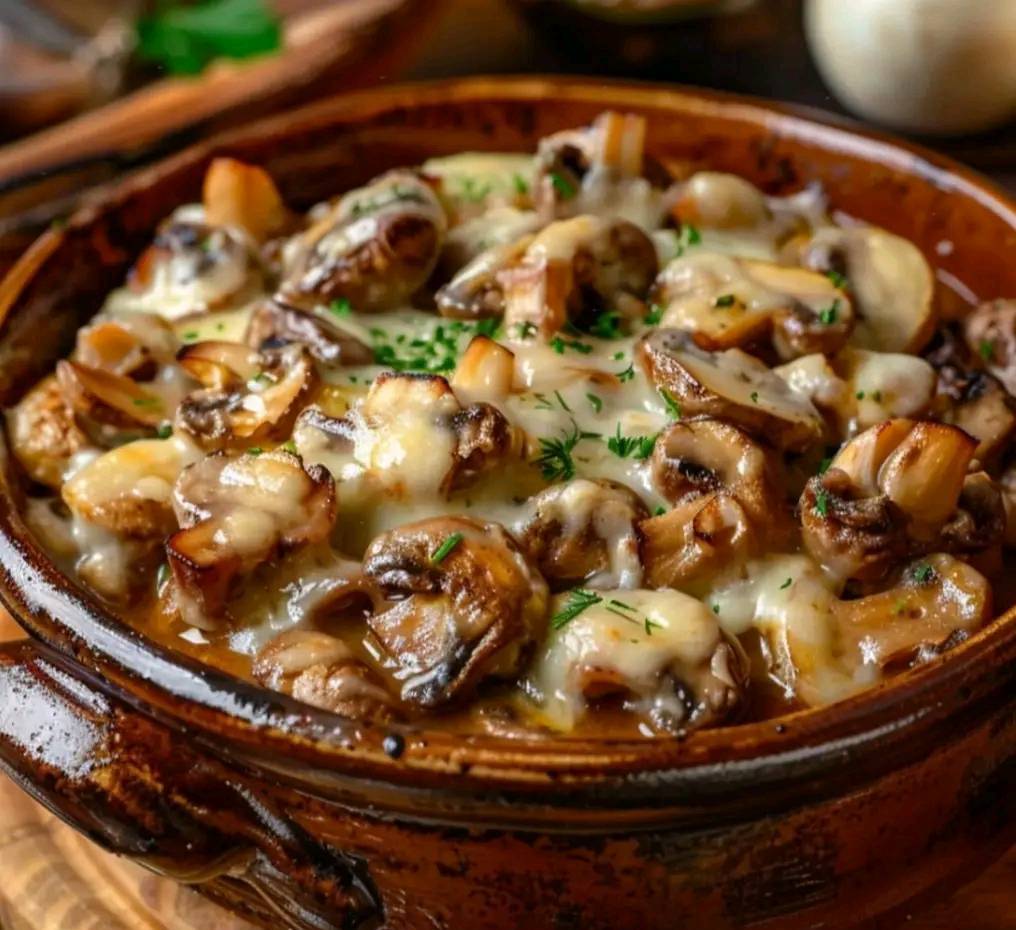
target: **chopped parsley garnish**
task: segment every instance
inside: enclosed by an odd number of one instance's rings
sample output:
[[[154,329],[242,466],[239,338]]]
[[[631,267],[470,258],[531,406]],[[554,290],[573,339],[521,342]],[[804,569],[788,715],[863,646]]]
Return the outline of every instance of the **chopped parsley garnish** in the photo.
[[[684,414],[680,403],[668,390],[661,388],[659,393],[666,407],[668,415],[675,420],[680,420]]]
[[[718,615],[720,612],[720,606],[717,602],[712,605],[712,609],[713,613]]]
[[[617,424],[615,435],[608,439],[608,449],[616,455],[622,458],[633,457],[637,459],[646,459],[652,454],[658,435],[625,437],[621,433],[621,426]]]
[[[599,413],[602,409],[603,403],[602,399],[596,395],[591,393],[587,393],[586,397],[595,412]]]
[[[872,399],[877,403],[881,403],[882,399],[882,391],[876,391],[872,393]]]
[[[625,370],[616,374],[616,378],[623,383],[630,381],[634,378],[634,367],[632,362]]]
[[[612,357],[616,361],[623,360],[624,356],[624,351],[616,351]]]
[[[281,446],[282,450],[291,454],[296,455],[297,453],[297,447],[294,440],[290,439]]]
[[[521,174],[515,173],[512,179],[513,186],[517,194],[524,195],[529,192],[529,184],[525,178]]]
[[[136,397],[132,401],[133,405],[142,408],[160,408],[163,404],[161,397],[152,396]]]
[[[788,577],[780,587],[780,591],[786,589],[792,584],[792,578]]]
[[[675,253],[675,257],[681,257],[687,248],[701,243],[701,236],[697,228],[688,223],[682,225],[678,235],[678,239]]]
[[[621,321],[620,314],[616,311],[611,310],[600,313],[589,328],[589,333],[603,339],[617,339],[621,334]]]
[[[643,619],[643,626],[647,636],[652,636],[652,629],[661,629],[663,625],[651,620],[647,615]]]
[[[829,499],[829,493],[824,489],[819,489],[815,496],[814,512],[825,519],[828,515]]]
[[[430,560],[432,564],[438,565],[463,541],[464,537],[461,532],[454,532],[447,536],[441,544],[431,553]]]
[[[348,298],[342,297],[334,300],[329,304],[329,308],[330,312],[339,317],[348,317],[352,312],[352,307]]]
[[[655,303],[650,305],[649,311],[643,319],[644,323],[648,325],[655,325],[659,324],[664,313],[664,306]]]
[[[157,439],[167,439],[172,435],[173,431],[172,425],[168,423],[163,423],[158,428],[156,432]]]
[[[920,584],[925,584],[931,581],[934,576],[934,569],[929,563],[921,563],[913,567],[912,576],[915,581]]]
[[[262,447],[256,446],[247,448],[247,454],[255,457],[261,455],[263,451]]]
[[[750,395],[752,402],[757,404],[758,402],[759,395],[757,391],[753,391]]]
[[[254,376],[253,381],[258,384],[275,384],[278,380],[277,376],[267,371],[260,371]]]
[[[865,392],[862,390],[856,393],[855,397],[859,400],[863,400],[865,397]]]
[[[488,338],[493,338],[499,329],[500,321],[495,318],[485,318],[477,321],[474,325],[474,331],[475,335],[484,336]]]
[[[575,476],[575,465],[571,454],[576,445],[584,438],[598,438],[598,435],[581,431],[574,422],[572,431],[558,438],[539,438],[540,453],[534,463],[540,470],[545,480],[552,481],[559,479],[567,481]]]
[[[830,466],[832,461],[832,457],[831,456],[825,457],[819,462],[817,473],[818,475],[822,475],[827,471]]]
[[[836,322],[841,301],[837,297],[830,306],[819,311],[818,316],[819,321],[824,325],[832,325]]]
[[[661,505],[657,506],[654,512],[654,516],[658,516],[662,515],[666,513],[666,508]]]
[[[988,362],[993,359],[995,350],[995,340],[983,339],[978,343],[978,350],[979,354],[984,361]]]
[[[559,173],[555,172],[551,172],[549,176],[555,190],[563,200],[571,199],[577,195],[577,189],[569,180]]]
[[[536,398],[536,408],[538,409],[553,410],[553,405],[544,393],[534,392],[533,396]]]
[[[525,321],[520,323],[516,324],[516,337],[520,339],[527,339],[532,337],[537,331],[536,325],[530,321]]]
[[[736,300],[735,296],[732,294],[725,294],[716,298],[713,305],[717,308],[725,308],[733,306]]]
[[[574,589],[568,594],[568,599],[564,605],[551,619],[551,628],[556,631],[561,629],[587,609],[602,602],[602,597],[591,591],[583,589]]]
[[[188,330],[182,334],[182,338],[186,341],[194,341],[198,339],[200,334],[198,330]]]
[[[843,290],[847,288],[849,282],[845,275],[835,270],[830,270],[825,273],[826,276],[837,289]]]
[[[549,341],[550,346],[557,354],[563,354],[567,349],[571,349],[582,354],[588,354],[592,352],[593,346],[578,340],[566,340],[559,336],[556,336]]]
[[[559,390],[555,390],[554,393],[557,400],[563,410],[570,413],[572,412],[570,407],[567,404],[563,398]]]
[[[451,371],[456,367],[460,340],[477,334],[492,335],[499,321],[483,319],[474,324],[456,320],[439,324],[428,334],[421,335],[407,341],[399,336],[391,337],[383,329],[375,327],[370,330],[376,364],[398,371],[421,371],[433,373],[443,373]]]
[[[465,176],[460,179],[461,183],[460,196],[465,200],[472,202],[479,202],[484,200],[492,190],[492,186],[489,182],[481,183],[474,177]]]

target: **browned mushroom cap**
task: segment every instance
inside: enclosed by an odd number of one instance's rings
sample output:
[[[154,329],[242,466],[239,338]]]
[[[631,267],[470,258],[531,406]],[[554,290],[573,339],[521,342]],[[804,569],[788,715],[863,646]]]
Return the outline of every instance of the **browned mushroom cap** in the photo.
[[[805,270],[699,250],[672,260],[656,278],[652,300],[665,308],[662,324],[688,330],[700,347],[712,351],[771,342],[780,358],[789,359],[812,353],[835,353],[845,344],[855,321],[851,301],[826,276]]]
[[[556,589],[583,584],[598,588],[633,588],[641,586],[642,568],[639,555],[638,522],[648,516],[645,506],[636,494],[623,485],[605,480],[576,479],[566,483],[551,486],[528,500],[528,515],[515,530],[515,535],[526,554]]]
[[[541,717],[556,728],[567,731],[596,706],[607,703],[620,706],[659,731],[674,734],[690,728],[717,724],[741,707],[747,695],[748,661],[742,649],[722,632],[716,617],[702,602],[677,591],[611,590],[573,592],[555,597],[552,607],[556,617],[571,617],[557,623],[532,667],[526,690],[540,699]]]
[[[834,272],[845,277],[857,314],[858,322],[851,336],[851,343],[861,348],[884,352],[918,352],[934,332],[936,316],[933,300],[934,280],[930,267],[918,248],[907,240],[875,227],[856,226],[847,228],[825,227],[816,231],[799,256],[801,266],[825,273]]]
[[[263,441],[277,440],[287,437],[298,412],[311,400],[319,380],[313,362],[304,346],[296,343],[259,352],[235,343],[210,341],[185,347],[179,357],[180,366],[206,386],[185,396],[176,413],[176,425],[205,448],[216,449],[240,447]]]
[[[288,343],[302,343],[317,361],[329,366],[364,365],[373,362],[374,357],[372,349],[321,314],[284,306],[273,300],[267,300],[260,305],[251,316],[245,336],[245,343],[258,350],[275,348]]]
[[[56,374],[61,391],[74,412],[77,423],[95,444],[108,448],[136,439],[155,435],[158,427],[169,419],[171,413],[163,396],[125,376],[85,366],[73,361],[62,360],[57,363]]]
[[[685,416],[703,415],[725,419],[781,448],[801,451],[822,436],[824,428],[823,419],[808,399],[791,389],[789,385],[757,359],[737,349],[711,353],[697,347],[688,333],[674,329],[657,329],[643,337],[636,346],[636,355],[656,389],[669,395],[680,407]]]
[[[179,343],[171,326],[161,317],[148,313],[136,312],[116,319],[101,319],[78,331],[73,359],[86,367],[99,369],[139,381],[145,381],[154,378],[160,367],[174,362]]]
[[[960,428],[978,440],[975,456],[982,464],[994,464],[1005,452],[1016,430],[1016,403],[997,379],[977,367],[972,355],[958,340],[951,330],[942,330],[938,344],[925,356],[937,372],[935,411],[941,419]]]
[[[801,499],[800,507],[805,546],[813,556],[842,578],[874,579],[882,576],[902,559],[944,546],[964,552],[999,542],[1003,526],[1002,505],[996,490],[986,486],[980,477],[966,475],[977,442],[955,427],[939,423],[896,419],[874,426],[846,444],[834,458],[827,472],[810,480]]]
[[[247,454],[233,459],[221,453],[206,457],[183,471],[173,490],[173,506],[181,528],[165,544],[173,575],[177,605],[186,622],[208,628],[224,617],[239,577],[285,552],[327,539],[334,522],[336,510],[334,482],[326,469],[317,465],[304,469],[298,456],[279,450],[262,454]]]
[[[439,288],[435,295],[435,301],[441,316],[463,319],[497,318],[503,316],[505,309],[504,287],[498,276],[505,270],[514,267],[522,258],[534,236],[528,233],[509,243],[499,244],[486,249],[461,268],[450,281]]]
[[[47,376],[29,391],[19,403],[7,412],[8,430],[13,450],[20,464],[32,480],[58,489],[75,453],[89,445],[89,440],[75,422],[72,409],[67,402],[55,376]]]
[[[600,185],[626,178],[641,177],[646,129],[645,118],[632,114],[620,114],[608,111],[600,115],[590,126],[556,133],[541,140],[536,154],[536,169],[532,192],[533,200],[539,212],[547,219],[571,215],[575,212],[570,203],[577,199],[587,181]]]
[[[262,241],[270,235],[279,233],[288,223],[288,214],[273,180],[264,169],[231,158],[219,157],[212,160],[204,177],[202,197],[206,218],[212,225],[237,227],[244,230],[256,241]]]
[[[636,225],[625,220],[583,215],[550,224],[534,237],[516,263],[498,273],[497,280],[503,289],[505,326],[510,330],[528,324],[534,325],[543,336],[550,337],[570,321],[580,326],[592,322],[601,311],[615,311],[625,320],[641,316],[644,310],[644,299],[658,271],[657,253],[651,239]]]
[[[990,619],[992,608],[992,590],[986,579],[971,566],[947,554],[934,554],[904,568],[899,582],[887,591],[861,598],[834,602],[833,612],[844,654],[853,666],[873,665],[884,671],[899,670],[929,659],[964,640]]]
[[[983,303],[965,318],[963,325],[963,334],[970,351],[983,360],[991,374],[998,379],[1011,395],[1016,395],[1016,300],[1000,299]]]
[[[292,695],[296,700],[358,720],[389,720],[395,716],[394,700],[376,674],[355,656],[342,640],[322,632],[296,629],[285,632],[276,637],[260,651],[254,661],[253,674],[258,682],[275,690]]]
[[[430,708],[464,696],[486,677],[515,675],[531,643],[541,634],[546,617],[548,593],[546,583],[500,526],[459,517],[443,517],[425,520],[394,529],[373,540],[364,556],[364,572],[394,601],[389,608],[367,619],[387,665],[402,684],[402,700]]]
[[[754,185],[740,176],[723,172],[699,171],[684,181],[677,183],[669,193],[671,215],[680,224],[688,223],[701,228],[728,229],[755,227],[768,221],[772,215],[762,192]]]
[[[171,319],[220,307],[261,281],[260,270],[242,233],[230,228],[211,225],[201,220],[179,216],[171,218],[161,226],[152,244],[140,257],[130,273],[129,286],[137,295],[152,298],[144,305],[161,316]]]
[[[447,223],[443,209],[431,187],[410,171],[391,171],[362,188],[347,193],[319,221],[288,243],[284,255],[284,276],[279,292],[282,303],[307,308],[345,298],[360,312],[388,311],[407,301],[426,282],[438,259]]]

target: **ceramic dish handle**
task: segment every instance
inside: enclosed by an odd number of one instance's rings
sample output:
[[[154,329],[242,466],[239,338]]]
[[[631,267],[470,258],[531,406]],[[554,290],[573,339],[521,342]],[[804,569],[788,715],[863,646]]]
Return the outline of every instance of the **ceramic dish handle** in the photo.
[[[241,773],[202,753],[192,740],[117,701],[74,675],[36,643],[21,642],[0,645],[0,768],[67,823],[106,848],[184,882],[195,883],[203,893],[233,909],[278,926],[280,915],[291,929],[376,927],[382,911],[361,860],[316,842],[285,814],[300,799],[281,790],[270,798]]]

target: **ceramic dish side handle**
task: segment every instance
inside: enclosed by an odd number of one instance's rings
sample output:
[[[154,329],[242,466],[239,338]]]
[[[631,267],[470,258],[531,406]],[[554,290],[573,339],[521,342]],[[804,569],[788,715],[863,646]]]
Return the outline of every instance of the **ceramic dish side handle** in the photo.
[[[363,860],[320,844],[285,816],[285,804],[249,779],[202,752],[180,734],[104,694],[59,666],[36,643],[22,642],[0,645],[0,768],[67,823],[105,847],[180,880],[201,885],[218,900],[242,909],[249,900],[268,900],[292,929],[375,927],[382,912]]]

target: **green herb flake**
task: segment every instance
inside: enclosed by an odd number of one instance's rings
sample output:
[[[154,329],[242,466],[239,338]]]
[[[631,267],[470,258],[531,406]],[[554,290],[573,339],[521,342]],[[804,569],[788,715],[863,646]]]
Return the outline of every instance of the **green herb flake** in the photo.
[[[759,395],[757,391],[753,391],[750,395],[752,402],[757,404],[758,402]]]
[[[932,566],[927,563],[921,563],[913,567],[911,574],[914,580],[919,584],[926,584],[932,580],[935,574]]]
[[[577,444],[584,438],[592,438],[592,434],[581,432],[574,422],[572,431],[558,438],[539,438],[539,444],[541,452],[533,464],[539,467],[545,480],[571,480],[575,475],[575,465],[571,454]]]
[[[556,336],[549,341],[550,346],[557,354],[564,354],[567,349],[573,350],[582,354],[588,354],[592,352],[592,346],[577,340],[566,340],[559,336]]]
[[[163,403],[161,398],[153,396],[136,397],[132,401],[133,405],[140,408],[161,408]]]
[[[825,518],[828,516],[828,512],[830,496],[825,489],[819,489],[815,496],[814,512],[820,517]]]
[[[593,323],[589,328],[589,333],[599,338],[609,340],[618,338],[621,334],[621,321],[620,314],[616,311],[606,311],[599,314]]]
[[[847,289],[849,282],[845,275],[835,270],[830,270],[825,273],[826,276],[837,289],[842,290]]]
[[[198,339],[200,335],[199,331],[195,330],[188,330],[182,334],[182,338],[186,341],[194,341]]]
[[[460,197],[465,200],[471,202],[480,202],[486,199],[492,190],[492,186],[489,182],[485,183],[480,183],[475,177],[465,176],[460,179]]]
[[[978,343],[978,351],[980,356],[985,362],[989,362],[993,360],[995,351],[995,340],[983,339]]]
[[[832,457],[824,457],[819,463],[818,468],[816,473],[820,476],[826,472],[830,466],[832,461]]]
[[[830,306],[819,311],[818,316],[819,322],[825,325],[832,325],[836,323],[841,302],[837,297]]]
[[[296,443],[291,439],[284,443],[281,447],[282,450],[289,453],[294,455],[298,454],[297,449]]]
[[[718,603],[714,603],[711,608],[713,612],[713,613],[718,615],[720,612],[720,606]]]
[[[882,392],[877,390],[871,394],[873,400],[877,403],[882,403]]]
[[[330,312],[338,317],[347,317],[351,315],[352,311],[352,306],[348,298],[342,297],[334,300],[330,303],[329,308]]]
[[[537,328],[535,324],[529,321],[527,321],[516,324],[516,337],[519,339],[529,339],[537,332]]]
[[[569,592],[568,599],[562,608],[551,619],[551,629],[560,630],[587,609],[602,602],[602,597],[591,591],[583,589],[575,589]]]
[[[430,560],[432,564],[437,565],[441,564],[445,558],[454,551],[457,546],[463,541],[464,535],[460,532],[455,532],[447,536],[441,544],[431,553]]]
[[[652,620],[647,616],[645,616],[643,626],[647,636],[652,636],[653,629],[662,629],[662,625]]]
[[[603,402],[601,398],[596,395],[588,392],[585,396],[596,413],[598,413],[602,410]]]
[[[156,432],[157,438],[164,440],[169,438],[172,435],[173,431],[172,425],[168,423],[163,423],[158,428]]]
[[[653,303],[651,304],[648,312],[643,320],[646,325],[654,326],[659,324],[661,322],[664,311],[664,307],[661,305]]]
[[[575,186],[566,178],[558,172],[551,172],[549,176],[552,184],[555,190],[563,200],[568,200],[574,198],[578,192]]]
[[[620,382],[625,383],[633,380],[635,373],[633,363],[632,363],[623,371],[616,374],[616,376]]]
[[[647,459],[652,453],[659,435],[626,437],[621,434],[621,426],[618,422],[615,435],[608,439],[608,449],[614,454],[622,458],[632,457],[639,460]]]
[[[788,577],[780,587],[780,590],[784,590],[788,588],[792,583],[792,578]]]
[[[514,173],[512,179],[513,186],[516,193],[521,196],[528,194],[529,190],[529,183],[520,173]]]
[[[659,393],[665,404],[668,415],[674,420],[681,420],[683,415],[683,410],[679,401],[667,390],[661,388]]]
[[[736,301],[735,295],[731,294],[725,294],[716,298],[714,302],[714,307],[719,308],[725,308],[732,307]]]
[[[263,448],[258,446],[254,446],[247,449],[247,454],[256,457],[263,453]]]
[[[863,400],[865,397],[865,392],[862,390],[856,393],[855,397],[859,400]]]
[[[654,512],[654,516],[660,516],[666,513],[666,508],[663,505],[657,506]]]
[[[571,408],[567,404],[563,398],[559,390],[555,390],[554,393],[557,400],[562,409],[567,412],[572,413]]]

